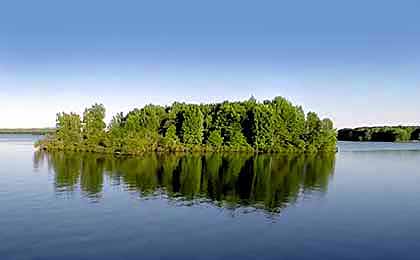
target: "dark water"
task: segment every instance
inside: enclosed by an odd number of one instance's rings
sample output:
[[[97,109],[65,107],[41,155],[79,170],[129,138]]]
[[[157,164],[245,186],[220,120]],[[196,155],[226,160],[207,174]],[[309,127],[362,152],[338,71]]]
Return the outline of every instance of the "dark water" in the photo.
[[[339,143],[340,153],[330,156],[290,157],[275,155],[246,156],[242,155],[150,155],[137,158],[124,157],[118,158],[93,154],[73,153],[51,153],[35,152],[32,147],[34,136],[0,136],[0,259],[395,259],[420,259],[420,144]]]

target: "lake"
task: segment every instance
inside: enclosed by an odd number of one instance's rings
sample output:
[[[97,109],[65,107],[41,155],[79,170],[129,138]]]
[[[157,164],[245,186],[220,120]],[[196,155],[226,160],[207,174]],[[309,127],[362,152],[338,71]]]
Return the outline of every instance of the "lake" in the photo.
[[[33,150],[33,142],[40,137],[27,135],[0,135],[0,259],[277,259],[419,259],[420,233],[420,144],[364,143],[339,142],[339,151],[336,155],[302,156],[262,155],[254,156],[240,154],[214,155],[185,155],[151,154],[140,157],[116,157],[95,154],[64,152],[47,153]]]

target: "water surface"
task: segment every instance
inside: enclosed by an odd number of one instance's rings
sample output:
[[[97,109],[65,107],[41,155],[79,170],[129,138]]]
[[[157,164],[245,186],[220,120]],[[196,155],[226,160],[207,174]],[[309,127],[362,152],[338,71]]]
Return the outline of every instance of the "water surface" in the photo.
[[[420,246],[420,171],[418,162],[420,158],[420,144],[339,143],[340,152],[333,156],[227,155],[163,155],[151,154],[140,157],[114,157],[95,154],[62,152],[53,153],[35,152],[32,147],[35,136],[0,136],[0,259],[283,259],[417,259]]]

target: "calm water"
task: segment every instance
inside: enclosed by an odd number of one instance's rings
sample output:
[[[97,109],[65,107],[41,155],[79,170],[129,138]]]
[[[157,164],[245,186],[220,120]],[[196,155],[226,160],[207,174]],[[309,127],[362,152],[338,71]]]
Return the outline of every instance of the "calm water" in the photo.
[[[139,158],[116,158],[100,155],[76,153],[51,153],[35,152],[32,147],[35,136],[0,136],[0,259],[394,259],[420,259],[420,144],[339,143],[340,152],[333,156],[298,157],[270,156],[218,155],[200,156],[150,155]]]

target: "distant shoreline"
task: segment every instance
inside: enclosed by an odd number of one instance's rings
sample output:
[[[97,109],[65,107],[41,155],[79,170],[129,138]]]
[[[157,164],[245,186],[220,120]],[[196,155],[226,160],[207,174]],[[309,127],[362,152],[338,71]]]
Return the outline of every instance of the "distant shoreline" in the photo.
[[[386,143],[403,144],[420,143],[420,140],[416,140],[402,141],[361,141],[343,140],[338,140],[338,144],[339,142],[348,143]]]
[[[43,135],[55,133],[56,129],[54,128],[2,128],[4,129],[0,129],[0,135],[3,134],[26,134],[39,135]]]
[[[378,127],[364,127],[339,129],[337,137],[338,141],[372,142],[395,142],[404,143],[420,141],[420,126],[382,126]]]

